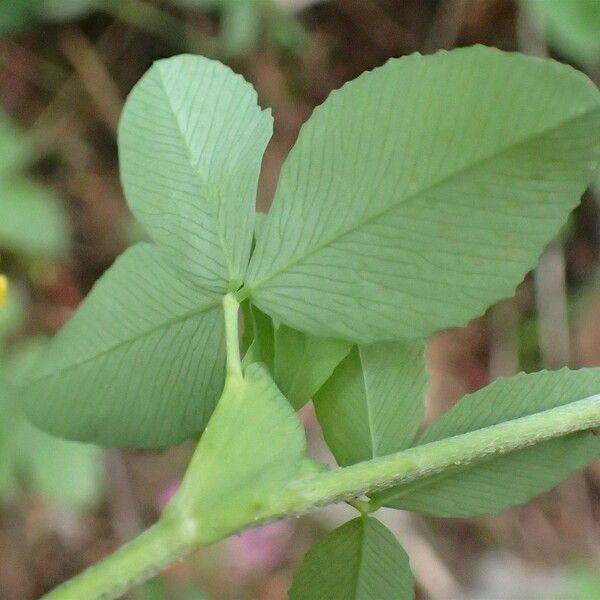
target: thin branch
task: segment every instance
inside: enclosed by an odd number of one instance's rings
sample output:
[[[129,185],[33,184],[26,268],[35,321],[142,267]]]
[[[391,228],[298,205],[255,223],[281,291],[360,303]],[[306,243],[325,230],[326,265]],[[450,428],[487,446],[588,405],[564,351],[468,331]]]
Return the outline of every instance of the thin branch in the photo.
[[[212,524],[221,511],[232,511],[228,506],[214,506],[205,514],[183,514],[178,504],[168,507],[159,522],[127,545],[46,596],[46,600],[93,600],[117,598],[131,587],[152,576],[169,563],[190,553],[201,544],[213,543],[240,530],[303,513],[328,504],[355,499],[367,494],[410,483],[439,473],[450,467],[467,465],[576,432],[600,427],[600,394],[572,403],[531,415],[435,442],[411,448],[407,450],[322,474],[299,478],[271,499],[265,499],[264,508],[241,528],[216,534]]]
[[[240,306],[234,295],[230,293],[223,297],[223,304],[225,324],[226,349],[227,353],[227,375],[242,379],[242,373],[240,353],[239,326],[238,315]]]
[[[44,596],[45,600],[106,600],[120,597],[133,587],[149,579],[170,563],[191,553],[197,544],[180,525],[178,521],[163,517],[154,525],[99,563]]]
[[[451,467],[466,466],[494,456],[504,454],[576,432],[600,427],[600,394],[582,400],[538,413],[453,437],[411,448],[407,450],[294,482],[270,508],[270,514],[261,515],[258,520],[266,522],[277,518],[304,513],[316,507],[346,500],[404,485],[435,475]]]

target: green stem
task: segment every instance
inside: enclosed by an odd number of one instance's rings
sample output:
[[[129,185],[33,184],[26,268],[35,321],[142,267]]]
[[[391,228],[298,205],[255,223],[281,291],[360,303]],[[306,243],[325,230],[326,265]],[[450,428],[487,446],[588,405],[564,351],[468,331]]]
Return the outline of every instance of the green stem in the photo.
[[[341,501],[352,501],[364,495],[411,483],[440,473],[449,468],[467,465],[569,434],[600,427],[600,394],[585,399],[528,416],[367,461],[348,467],[297,479],[269,502],[267,507],[257,514],[244,527],[252,527],[268,522],[307,512],[317,507]],[[94,600],[115,598],[134,585],[151,576],[168,563],[187,554],[197,545],[216,542],[202,525],[211,519],[211,514],[180,515],[170,509],[156,525],[106,559],[48,595],[46,600]],[[233,302],[227,300],[225,311],[232,327]]]
[[[238,318],[240,304],[232,292],[223,296],[223,304],[225,323],[226,346],[227,358],[227,375],[242,379],[242,371],[240,353],[240,348]]]
[[[172,516],[160,519],[156,524],[103,560],[44,596],[44,600],[94,600],[118,598],[133,587],[142,583],[153,576],[170,563],[191,553],[198,545],[183,522]]]
[[[269,508],[268,513],[260,516],[259,523],[306,512],[318,507],[409,484],[458,466],[464,466],[570,434],[600,427],[600,394],[541,412],[460,435],[415,447],[396,453],[293,482]]]
[[[351,499],[346,501],[348,505],[352,506],[354,508],[364,517],[375,511],[380,506],[376,506],[370,501],[355,499]]]

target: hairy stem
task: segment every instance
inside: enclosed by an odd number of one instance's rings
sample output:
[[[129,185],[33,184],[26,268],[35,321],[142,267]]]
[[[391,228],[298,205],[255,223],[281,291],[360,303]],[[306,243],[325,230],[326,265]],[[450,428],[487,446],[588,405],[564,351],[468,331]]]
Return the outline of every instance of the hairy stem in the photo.
[[[130,589],[152,577],[167,565],[191,553],[197,547],[197,542],[186,528],[185,523],[174,517],[163,516],[156,524],[103,560],[44,596],[45,600],[106,600],[120,597]]]
[[[570,434],[600,427],[600,394],[582,400],[471,432],[415,447],[393,454],[363,462],[344,468],[296,481],[286,489],[271,508],[272,515],[265,515],[265,520],[307,512],[313,508],[412,483],[457,466],[464,466]]]
[[[367,493],[377,492],[417,481],[458,465],[467,465],[559,437],[600,427],[600,394],[582,400],[528,416],[413,448],[397,453],[321,474],[299,478],[270,500],[265,508],[244,526],[249,527],[307,512],[317,507],[341,501],[353,500]],[[216,542],[210,535],[210,528],[202,527],[202,523],[210,522],[211,514],[181,515],[169,509],[160,521],[140,536],[101,562],[49,594],[46,598],[53,600],[92,600],[116,598],[128,589],[153,575],[168,563],[189,553],[198,545]]]

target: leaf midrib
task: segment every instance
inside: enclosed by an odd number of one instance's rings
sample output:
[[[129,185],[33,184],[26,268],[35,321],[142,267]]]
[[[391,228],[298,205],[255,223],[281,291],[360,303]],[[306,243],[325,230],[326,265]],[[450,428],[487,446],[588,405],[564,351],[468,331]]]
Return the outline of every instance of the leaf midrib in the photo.
[[[392,210],[396,209],[399,205],[408,203],[461,175],[488,162],[491,162],[506,154],[543,138],[549,134],[572,125],[580,120],[585,119],[596,113],[600,113],[600,104],[551,127],[546,128],[531,137],[513,143],[468,164],[432,183],[414,192],[408,196],[369,215],[350,226],[336,232],[331,236],[303,254],[294,257],[286,264],[254,282],[248,282],[245,286],[249,296],[263,287],[268,282],[298,264],[308,257],[320,251],[346,235],[375,220]]]
[[[161,69],[158,69],[159,81],[175,123],[177,130],[182,141],[193,173],[198,177],[202,186],[207,188],[207,196],[213,199],[216,197],[220,200],[222,197],[221,191],[217,186],[209,184],[209,180],[200,169],[200,163],[194,160],[194,155],[193,150],[184,131],[179,115],[174,106],[170,95],[166,86]],[[209,208],[211,216],[216,226],[220,248],[222,253],[229,276],[230,281],[236,277],[235,270],[231,263],[227,246],[223,237],[218,216],[220,206],[222,202],[211,202]]]
[[[366,537],[367,533],[366,530],[368,526],[368,517],[358,517],[361,518],[360,526],[360,540],[356,573],[354,579],[354,600],[359,600],[358,594],[359,590],[359,584],[364,561],[364,548],[366,544]]]
[[[369,431],[371,447],[371,456],[366,458],[374,458],[378,456],[377,451],[377,441],[375,436],[372,409],[369,390],[369,384],[367,379],[367,375],[363,358],[363,350],[359,345],[358,350],[359,363],[361,371],[361,376],[365,397],[365,401],[367,417],[367,423]]]
[[[188,311],[187,312],[162,322],[159,324],[111,346],[100,352],[79,361],[71,363],[58,369],[54,369],[31,381],[30,385],[36,384],[53,377],[61,375],[83,365],[98,359],[117,350],[125,345],[132,344],[139,340],[156,332],[197,315],[208,312],[221,304],[221,297],[206,304]]]

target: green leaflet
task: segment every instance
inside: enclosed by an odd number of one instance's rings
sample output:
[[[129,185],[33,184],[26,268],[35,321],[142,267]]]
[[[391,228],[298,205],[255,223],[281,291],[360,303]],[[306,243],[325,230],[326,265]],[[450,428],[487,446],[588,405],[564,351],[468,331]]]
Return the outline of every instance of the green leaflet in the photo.
[[[284,165],[275,197],[248,270],[247,289],[255,305],[287,325],[313,334],[363,342],[426,337],[440,329],[465,323],[502,297],[509,296],[578,201],[597,166],[600,152],[600,94],[585,76],[564,65],[480,46],[426,56],[414,55],[393,60],[345,85],[314,111]]]
[[[306,445],[304,431],[293,410],[272,380],[266,368],[258,363],[247,367],[243,378],[228,377],[222,397],[200,441],[179,492],[173,501],[172,510],[190,512],[201,517],[200,528],[209,539],[219,539],[251,521],[268,504],[271,494],[279,493],[302,468]]]
[[[246,352],[243,359],[243,364],[248,365],[257,362],[262,362],[273,372],[274,356],[274,332],[273,323],[270,317],[247,302],[243,306],[244,316],[244,340],[246,348]]]
[[[382,493],[376,499],[389,506],[437,516],[454,517],[467,517],[495,512],[526,501],[557,484],[566,477],[600,457],[600,438],[589,431],[567,436],[488,460],[476,465],[441,474],[415,484]],[[508,378],[501,378],[479,391],[465,397],[452,409],[433,423],[419,440],[420,445],[478,429],[552,408],[595,394],[600,388],[600,369],[586,369],[574,371],[563,369],[555,372],[524,373]]]
[[[405,449],[411,445],[423,418],[424,410],[424,397],[427,380],[427,374],[424,343],[405,341],[384,343],[355,347],[350,354],[338,367],[331,378],[315,396],[314,401],[317,417],[328,445],[340,466],[345,466]]]
[[[256,307],[247,303],[244,309],[245,329],[245,337],[247,348],[243,361],[245,366],[255,362],[263,362],[268,366],[278,387],[294,408],[298,410],[307,403],[329,378],[339,363],[350,352],[351,344],[344,341],[317,337],[294,330],[284,325],[274,326],[271,318]]]
[[[68,438],[108,445],[136,447],[158,447],[176,443],[199,434],[207,423],[223,386],[225,355],[221,299],[208,296],[199,288],[178,274],[163,257],[161,251],[151,244],[140,243],[124,253],[99,281],[73,317],[53,340],[49,351],[36,367],[35,380],[28,386],[26,410],[33,422],[48,432]]]
[[[330,377],[334,370],[351,349],[351,344],[340,340],[321,338],[300,332],[282,324],[274,330],[274,378],[278,386],[295,409],[298,410],[307,403]]]
[[[363,518],[359,517],[347,523],[330,533],[311,548],[306,555],[303,562],[297,570],[289,594],[290,600],[409,600],[414,598],[414,581],[406,553],[389,530],[376,519],[369,517]]]
[[[235,290],[243,281],[249,257],[253,235],[257,183],[264,149],[272,133],[271,111],[260,111],[255,91],[245,80],[220,63],[199,56],[183,55],[157,62],[135,86],[126,103],[119,129],[119,145],[122,181],[129,206],[155,241],[169,251],[177,268],[207,289],[223,293],[230,287]]]
[[[594,0],[523,0],[523,4],[530,10],[534,17],[538,20],[550,42],[562,53],[584,64],[593,65],[600,62],[600,3]]]

